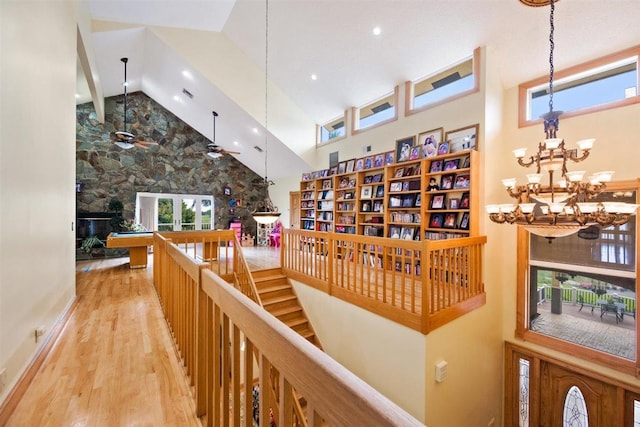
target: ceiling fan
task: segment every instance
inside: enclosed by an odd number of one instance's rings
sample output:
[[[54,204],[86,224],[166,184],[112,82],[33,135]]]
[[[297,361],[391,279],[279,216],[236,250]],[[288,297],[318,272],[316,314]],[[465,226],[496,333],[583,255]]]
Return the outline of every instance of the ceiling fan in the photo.
[[[116,139],[115,144],[122,149],[130,149],[136,147],[148,149],[150,145],[158,145],[158,142],[138,140],[136,136],[126,130],[127,96],[127,66],[128,58],[121,58],[121,60],[124,64],[124,131],[116,131],[115,134]]]
[[[241,154],[240,152],[227,150],[220,146],[216,144],[215,139],[215,124],[216,118],[219,114],[213,110],[213,138],[212,142],[207,145],[207,156],[216,159],[226,154]]]

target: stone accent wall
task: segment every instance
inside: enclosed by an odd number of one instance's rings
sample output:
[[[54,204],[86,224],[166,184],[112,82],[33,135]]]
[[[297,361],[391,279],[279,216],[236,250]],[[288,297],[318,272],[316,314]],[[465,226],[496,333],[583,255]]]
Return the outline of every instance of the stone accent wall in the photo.
[[[77,194],[77,212],[105,212],[111,198],[118,198],[124,205],[123,218],[134,219],[136,192],[212,195],[214,199],[215,228],[227,228],[232,216],[229,212],[231,197],[243,199],[243,207],[235,209],[235,217],[240,217],[244,231],[256,235],[256,225],[251,216],[251,207],[263,200],[262,178],[229,154],[214,160],[205,155],[207,145],[210,141],[142,92],[127,94],[127,130],[145,140],[158,142],[159,146],[150,146],[149,150],[136,147],[128,150],[121,149],[114,144],[114,131],[123,130],[123,95],[105,99],[105,124],[97,122],[92,102],[77,106],[76,145],[76,180],[84,184],[83,192]],[[232,196],[224,196],[223,189],[227,186],[231,188]]]

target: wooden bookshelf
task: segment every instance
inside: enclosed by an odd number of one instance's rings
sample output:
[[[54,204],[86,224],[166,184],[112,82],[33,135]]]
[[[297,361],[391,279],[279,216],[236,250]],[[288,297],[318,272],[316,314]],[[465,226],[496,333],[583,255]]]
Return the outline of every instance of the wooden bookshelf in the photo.
[[[300,227],[304,230],[315,230],[316,195],[315,192],[315,179],[310,181],[301,181],[300,186],[301,197],[300,204]]]
[[[385,181],[385,167],[363,170],[358,172],[357,182],[358,188],[357,194],[358,200],[357,205],[358,213],[357,217],[358,223],[358,234],[377,237],[383,237],[385,234],[384,209]]]
[[[356,195],[357,187],[357,173],[346,173],[335,176],[335,231],[339,233],[356,234],[357,228],[356,222],[357,206],[357,199]]]

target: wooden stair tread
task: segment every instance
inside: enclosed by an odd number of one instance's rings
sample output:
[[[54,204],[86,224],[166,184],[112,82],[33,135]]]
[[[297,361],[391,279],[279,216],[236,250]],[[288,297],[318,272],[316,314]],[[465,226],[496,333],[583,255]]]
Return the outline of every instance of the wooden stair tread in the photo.
[[[297,306],[293,306],[282,308],[275,310],[269,310],[265,307],[271,314],[277,318],[280,316],[296,312],[297,311],[301,311],[302,313],[302,307],[298,305]]]
[[[290,301],[297,301],[297,297],[293,294],[288,295],[280,296],[279,296],[271,298],[261,298],[262,300],[263,306],[267,307],[268,305],[272,305],[278,303]]]
[[[258,291],[260,295],[272,292],[274,292],[282,290],[291,289],[291,285],[287,283],[288,284],[281,284],[263,288],[259,288]]]
[[[290,319],[282,321],[289,327],[292,328],[296,326],[298,326],[302,324],[308,323],[308,319],[304,316],[300,316],[300,317]]]
[[[287,278],[288,277],[282,274],[277,274],[275,275],[270,275],[266,276],[254,277],[254,281],[256,284],[259,283],[268,281],[281,280],[286,281]]]

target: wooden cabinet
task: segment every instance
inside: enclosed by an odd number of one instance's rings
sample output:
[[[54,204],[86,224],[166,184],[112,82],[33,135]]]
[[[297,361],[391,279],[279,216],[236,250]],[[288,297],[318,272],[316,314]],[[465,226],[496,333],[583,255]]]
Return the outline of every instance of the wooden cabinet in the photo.
[[[432,240],[478,236],[479,190],[478,151],[466,150],[455,153],[397,163],[385,166],[314,179],[301,182],[300,220],[302,229],[412,240],[428,239]]]

